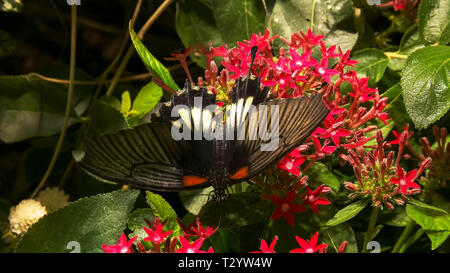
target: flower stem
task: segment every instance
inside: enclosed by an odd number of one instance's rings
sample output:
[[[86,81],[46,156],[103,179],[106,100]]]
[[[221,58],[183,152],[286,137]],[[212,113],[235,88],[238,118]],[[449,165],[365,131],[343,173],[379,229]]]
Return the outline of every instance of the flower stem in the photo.
[[[39,191],[41,190],[51,173],[55,164],[62,146],[65,136],[69,118],[72,107],[71,101],[73,93],[75,76],[76,58],[76,42],[77,20],[77,12],[76,5],[71,5],[71,37],[70,60],[69,85],[68,89],[66,106],[62,129],[54,152],[48,167],[42,179],[34,191],[31,195],[31,198],[34,198]]]
[[[399,251],[403,245],[406,240],[407,240],[414,229],[415,225],[414,221],[409,221],[395,245],[392,251],[392,253],[399,253]]]
[[[367,252],[367,245],[371,240],[375,231],[375,227],[377,218],[378,217],[379,209],[378,207],[373,207],[369,222],[368,228],[366,233],[364,242],[362,250],[363,254]]]

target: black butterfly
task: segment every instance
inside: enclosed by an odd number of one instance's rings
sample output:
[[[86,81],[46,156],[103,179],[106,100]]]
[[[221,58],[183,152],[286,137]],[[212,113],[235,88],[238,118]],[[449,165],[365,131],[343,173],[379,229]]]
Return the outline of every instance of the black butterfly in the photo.
[[[250,179],[276,163],[304,141],[327,115],[330,111],[323,103],[321,94],[295,98],[275,100],[268,97],[268,88],[260,89],[260,79],[250,73],[246,76],[237,80],[231,95],[231,103],[227,108],[227,121],[223,127],[211,120],[211,112],[206,110],[206,105],[216,105],[216,96],[210,93],[203,87],[194,87],[187,81],[183,90],[172,96],[171,102],[164,105],[160,110],[160,119],[131,129],[121,131],[92,140],[86,145],[85,154],[79,163],[82,169],[101,179],[130,185],[139,188],[161,191],[176,191],[213,186],[216,200],[221,201],[227,197],[227,186]],[[261,148],[267,144],[268,132],[259,131],[252,127],[271,123],[272,106],[278,106],[278,133],[275,140],[278,144],[269,151]],[[209,140],[202,136],[199,140],[195,140],[195,134],[204,128],[213,132],[226,134],[226,129],[233,133],[233,139],[219,138]],[[191,129],[190,139],[174,140],[173,135],[182,124]],[[187,106],[176,112],[182,116],[176,120],[171,115],[172,111],[183,104]],[[256,123],[252,118],[263,112],[267,112],[268,120],[256,118]],[[237,127],[245,128],[244,134],[238,136]],[[202,108],[195,104],[196,99],[202,101]],[[254,116],[250,115],[250,105],[254,106]],[[256,51],[252,50],[252,62]],[[234,118],[236,123],[228,122]]]

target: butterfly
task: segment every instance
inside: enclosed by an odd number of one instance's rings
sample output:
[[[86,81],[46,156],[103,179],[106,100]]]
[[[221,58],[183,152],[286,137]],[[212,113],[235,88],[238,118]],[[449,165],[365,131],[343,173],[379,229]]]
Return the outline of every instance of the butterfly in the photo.
[[[231,94],[231,103],[225,107],[226,112],[225,121],[216,118],[222,108],[217,105],[216,95],[208,92],[206,88],[193,86],[188,80],[183,89],[173,95],[170,101],[162,106],[159,112],[161,116],[149,123],[90,140],[86,145],[84,155],[78,163],[84,171],[100,179],[129,185],[133,187],[158,191],[177,191],[202,188],[212,186],[216,201],[220,202],[228,198],[227,190],[230,185],[251,179],[268,168],[272,167],[295,148],[302,144],[312,133],[328,114],[329,110],[322,100],[322,94],[317,93],[299,98],[277,99],[271,98],[268,87],[261,88],[261,78],[250,73],[257,47],[252,48],[252,60],[248,75],[237,79]],[[208,131],[210,136],[200,134]],[[180,133],[183,128],[187,130]]]

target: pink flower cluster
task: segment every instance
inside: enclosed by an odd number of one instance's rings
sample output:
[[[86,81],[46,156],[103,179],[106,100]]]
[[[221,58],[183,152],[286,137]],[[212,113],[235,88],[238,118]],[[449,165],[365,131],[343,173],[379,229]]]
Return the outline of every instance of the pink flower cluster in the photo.
[[[149,228],[143,227],[148,236],[144,238],[142,242],[137,242],[136,245],[137,252],[142,253],[213,253],[214,251],[212,247],[209,248],[207,252],[200,249],[207,238],[215,233],[218,228],[214,229],[210,227],[203,227],[199,219],[197,218],[186,228],[180,220],[178,221],[183,230],[183,236],[173,237],[169,236],[174,232],[171,230],[164,232],[163,229],[165,222],[161,223],[156,216],[153,223],[146,221]],[[105,253],[128,253],[135,252],[135,249],[132,247],[138,236],[135,236],[127,241],[126,235],[122,234],[118,243],[114,245],[107,245],[103,244],[102,247]],[[145,247],[143,242],[147,242],[151,243],[151,247],[149,250]]]
[[[326,253],[328,245],[325,243],[318,244],[319,233],[317,231],[310,240],[305,240],[299,237],[300,236],[295,236],[296,240],[300,247],[295,249],[290,250],[290,253]],[[252,253],[276,253],[274,249],[279,236],[275,236],[269,246],[263,238],[261,241],[260,250],[251,252]],[[340,253],[344,253],[347,247],[348,243],[347,241],[344,241],[339,248],[337,252]]]

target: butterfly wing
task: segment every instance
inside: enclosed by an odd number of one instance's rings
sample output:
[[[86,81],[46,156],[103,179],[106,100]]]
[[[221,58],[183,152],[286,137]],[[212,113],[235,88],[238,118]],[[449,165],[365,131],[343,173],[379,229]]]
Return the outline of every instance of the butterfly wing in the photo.
[[[88,142],[85,150],[85,154],[79,163],[82,169],[94,176],[101,179],[130,185],[135,187],[163,191],[177,191],[188,188],[196,188],[209,186],[207,183],[200,184],[193,187],[186,187],[183,182],[185,171],[190,168],[190,162],[196,162],[195,155],[191,143],[183,140],[179,141],[173,140],[169,129],[165,123],[148,123],[134,128],[103,136]]]
[[[322,94],[316,94],[309,96],[305,96],[301,98],[274,100],[269,101],[256,107],[258,113],[266,109],[267,113],[267,119],[265,120],[258,117],[256,122],[257,126],[252,122],[250,113],[245,120],[246,135],[244,140],[238,140],[233,158],[233,164],[230,169],[234,172],[239,170],[240,166],[247,166],[247,176],[233,181],[237,182],[251,178],[269,167],[274,165],[296,147],[302,144],[307,137],[311,134],[329,113],[329,109],[322,103]],[[273,116],[279,119],[278,134],[276,134],[270,139],[266,130],[255,132],[255,128],[266,126],[270,128],[273,106],[278,106],[278,115]],[[274,146],[270,146],[263,149],[264,145],[269,145],[267,139],[273,142]],[[258,138],[255,141],[250,135],[258,134]]]

